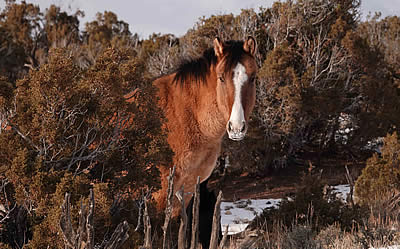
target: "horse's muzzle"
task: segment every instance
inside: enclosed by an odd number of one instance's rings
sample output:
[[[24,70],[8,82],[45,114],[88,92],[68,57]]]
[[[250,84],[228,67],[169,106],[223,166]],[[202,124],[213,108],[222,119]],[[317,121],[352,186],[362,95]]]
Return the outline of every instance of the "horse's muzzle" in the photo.
[[[238,141],[242,140],[245,136],[247,131],[247,126],[245,121],[239,122],[235,122],[228,121],[227,126],[227,130],[228,136],[231,140]]]

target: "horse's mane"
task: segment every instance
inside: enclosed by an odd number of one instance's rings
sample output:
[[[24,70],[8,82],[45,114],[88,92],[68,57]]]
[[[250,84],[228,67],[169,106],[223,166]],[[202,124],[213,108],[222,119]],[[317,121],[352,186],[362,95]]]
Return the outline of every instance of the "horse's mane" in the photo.
[[[182,87],[186,84],[195,83],[199,84],[201,83],[206,84],[206,78],[210,71],[211,66],[215,65],[217,62],[217,56],[215,55],[214,48],[209,48],[204,51],[202,56],[198,58],[193,59],[189,59],[183,60],[177,69],[174,79],[174,83],[179,83]],[[243,48],[243,41],[235,41],[231,40],[224,43],[224,53],[226,56],[225,72],[226,74],[232,71],[233,69],[241,59],[244,54],[246,53]]]

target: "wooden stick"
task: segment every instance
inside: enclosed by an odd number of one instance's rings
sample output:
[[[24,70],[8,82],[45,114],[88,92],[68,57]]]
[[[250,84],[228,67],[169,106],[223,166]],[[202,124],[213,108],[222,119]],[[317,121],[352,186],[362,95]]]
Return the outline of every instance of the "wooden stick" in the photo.
[[[167,233],[172,211],[173,206],[172,205],[172,201],[174,190],[173,183],[174,185],[174,179],[175,169],[176,167],[174,166],[171,171],[171,168],[170,170],[170,174],[168,178],[167,200],[167,203],[165,213],[165,219],[163,227],[163,247],[161,248],[165,249],[168,247],[167,244]]]
[[[144,218],[144,228],[145,234],[144,247],[148,249],[150,249],[152,248],[151,237],[151,225],[149,216],[148,212],[147,199],[147,195],[144,199],[144,207],[145,205],[143,220]]]
[[[104,249],[115,249],[120,247],[129,237],[129,228],[130,230],[128,223],[125,221],[124,221],[120,223],[114,231],[110,239],[107,243]]]
[[[220,191],[218,195],[214,210],[213,219],[212,229],[210,243],[210,249],[217,249],[218,245],[218,240],[220,229],[220,220],[221,216],[220,211],[220,206],[222,198],[222,191]]]
[[[86,234],[86,206],[82,204],[84,203],[81,200],[81,207],[79,213],[79,218],[77,234],[78,237],[77,238],[78,240],[76,246],[79,248],[86,248],[86,241],[87,237],[85,236]],[[90,249],[92,248],[87,248]]]
[[[199,216],[200,196],[200,178],[198,175],[197,182],[195,188],[194,199],[193,203],[192,222],[192,231],[191,244],[190,249],[194,249],[197,247],[198,241],[198,234],[199,220]]]
[[[94,227],[93,223],[94,209],[95,203],[93,189],[90,189],[89,198],[89,206],[88,213],[86,217],[86,222],[87,240],[87,248],[94,248]]]
[[[184,187],[183,185],[181,189],[177,194],[181,203],[181,221],[179,229],[178,240],[178,249],[185,249],[186,247],[186,236],[187,220],[187,216],[185,207],[184,192]]]
[[[95,247],[94,242],[94,228],[93,224],[94,208],[95,203],[94,198],[93,190],[91,188],[89,196],[89,205],[87,210],[85,205],[81,202],[81,207],[79,212],[79,216],[78,229],[76,233],[72,226],[71,220],[70,205],[70,194],[66,192],[64,201],[61,207],[60,227],[63,235],[64,240],[65,248],[79,249],[83,248],[88,249],[92,249]],[[112,234],[111,239],[101,245],[101,248],[108,249],[116,249],[129,238],[129,224],[125,221],[120,223]]]
[[[350,201],[351,206],[354,207],[353,193],[354,189],[354,181],[349,172],[349,170],[347,166],[348,165],[345,165],[346,173],[346,178],[350,186],[350,192],[348,198]]]
[[[61,210],[60,225],[63,236],[64,242],[66,248],[75,248],[76,234],[72,226],[70,211],[70,194],[66,192],[65,197],[63,203],[61,207],[62,211]]]
[[[222,239],[218,248],[219,249],[223,249],[225,246],[227,239],[228,232],[229,226],[230,225],[227,225]]]

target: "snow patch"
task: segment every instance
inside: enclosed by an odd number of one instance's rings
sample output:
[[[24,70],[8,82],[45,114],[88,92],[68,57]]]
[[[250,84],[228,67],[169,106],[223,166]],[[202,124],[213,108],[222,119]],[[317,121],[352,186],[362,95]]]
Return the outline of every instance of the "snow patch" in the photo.
[[[256,215],[261,214],[264,209],[269,208],[276,208],[282,199],[261,199],[255,200],[249,199],[247,200],[241,200],[233,202],[221,202],[221,227],[223,234],[229,224],[228,235],[239,233],[245,230],[249,224],[256,216]]]
[[[340,185],[332,186],[332,192],[336,194],[336,196],[342,200],[345,204],[347,202],[347,198],[350,192],[350,185],[346,184],[342,185]]]

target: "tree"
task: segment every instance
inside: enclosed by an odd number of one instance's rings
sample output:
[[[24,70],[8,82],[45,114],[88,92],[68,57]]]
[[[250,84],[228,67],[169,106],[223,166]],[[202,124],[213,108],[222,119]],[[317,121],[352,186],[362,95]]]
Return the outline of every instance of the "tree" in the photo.
[[[271,141],[267,147],[276,148],[276,161],[285,163],[300,150],[307,150],[332,153],[342,151],[361,150],[367,141],[387,133],[397,122],[397,106],[398,97],[395,86],[390,77],[390,66],[384,61],[379,48],[371,46],[354,31],[357,29],[359,1],[352,0],[340,1],[304,1],[275,3],[271,9],[266,9],[260,15],[267,34],[267,38],[273,45],[271,51],[267,54],[259,73],[258,103],[255,115],[265,132],[266,141]]]
[[[123,21],[118,19],[117,15],[110,11],[106,11],[103,13],[97,13],[96,20],[86,23],[85,31],[83,33],[83,39],[86,45],[85,51],[87,52],[87,57],[91,63],[94,63],[98,55],[102,53],[105,49],[111,46],[116,47],[120,47],[124,46],[129,47],[136,43],[137,36],[132,37],[132,35],[129,29],[129,24]]]
[[[62,241],[54,242],[54,238],[59,231],[58,222],[60,213],[59,208],[67,191],[76,196],[71,202],[76,208],[81,196],[87,196],[89,188],[94,187],[97,203],[102,203],[98,206],[96,221],[110,228],[119,221],[122,210],[120,205],[132,205],[131,199],[138,195],[142,189],[157,188],[159,182],[157,165],[165,165],[170,159],[170,154],[161,125],[161,114],[154,102],[154,90],[143,76],[143,66],[139,63],[132,50],[124,50],[108,49],[98,58],[96,64],[86,70],[79,68],[64,49],[51,50],[48,62],[36,71],[31,71],[28,76],[17,82],[15,104],[17,108],[13,117],[7,121],[12,130],[0,134],[0,150],[5,160],[1,162],[1,171],[11,183],[14,194],[9,192],[16,204],[30,213],[32,237],[28,245],[32,248],[62,248]],[[124,96],[128,89],[136,90],[136,94],[129,97],[129,104]],[[97,234],[98,238],[103,238],[106,228]]]
[[[46,33],[47,40],[49,48],[62,47],[66,47],[71,44],[80,43],[81,39],[80,40],[79,21],[79,17],[83,17],[84,13],[78,10],[75,14],[71,15],[63,11],[58,7],[52,4],[46,11],[44,18],[44,29]]]
[[[0,73],[5,75],[13,82],[17,79],[20,74],[26,73],[27,69],[24,65],[27,64],[36,67],[38,63],[36,56],[36,51],[41,47],[40,40],[42,39],[40,29],[41,31],[41,15],[39,7],[24,1],[19,4],[7,0],[5,9],[0,14]]]
[[[382,14],[378,13],[373,16],[369,16],[366,22],[361,23],[357,31],[358,31],[359,35],[365,38],[370,45],[379,49],[382,51],[385,61],[390,65],[392,73],[392,77],[397,87],[399,87],[400,83],[400,73],[399,69],[400,63],[399,59],[400,49],[400,38],[399,34],[400,28],[400,18],[397,16],[391,16],[381,19],[381,15]]]
[[[140,52],[143,61],[145,61],[147,65],[147,70],[150,76],[155,78],[167,73],[171,72],[176,66],[179,62],[181,54],[181,50],[179,40],[173,35],[166,35],[152,34],[149,39],[142,42]]]

